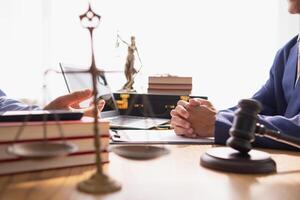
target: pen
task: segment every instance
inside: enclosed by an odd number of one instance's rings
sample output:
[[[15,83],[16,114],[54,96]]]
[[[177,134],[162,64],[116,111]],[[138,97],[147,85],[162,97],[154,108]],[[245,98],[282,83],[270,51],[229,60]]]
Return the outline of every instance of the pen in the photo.
[[[114,134],[111,136],[118,138],[120,138],[120,136],[117,131],[118,130],[111,129],[111,130]]]
[[[158,125],[157,128],[160,129],[171,129],[171,128],[170,124],[164,124],[162,125]]]

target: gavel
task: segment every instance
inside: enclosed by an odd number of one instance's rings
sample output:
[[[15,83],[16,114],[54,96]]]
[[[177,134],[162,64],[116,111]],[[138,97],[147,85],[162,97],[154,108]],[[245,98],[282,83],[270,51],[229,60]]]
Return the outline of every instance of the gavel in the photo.
[[[255,135],[256,136],[266,137],[295,147],[300,148],[300,139],[280,132],[281,131],[275,130],[267,129],[264,125],[257,123],[258,119],[258,113],[262,110],[262,105],[257,101],[253,99],[241,99],[238,104],[238,108],[235,112],[235,116],[233,122],[233,124],[229,131],[230,137],[226,142],[227,145],[243,154],[247,154],[252,148],[252,143],[255,139]]]

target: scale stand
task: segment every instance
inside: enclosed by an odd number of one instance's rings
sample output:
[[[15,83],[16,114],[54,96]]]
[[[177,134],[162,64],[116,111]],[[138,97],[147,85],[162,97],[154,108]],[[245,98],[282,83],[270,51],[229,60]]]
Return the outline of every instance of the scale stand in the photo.
[[[87,180],[80,182],[77,186],[78,190],[88,193],[95,194],[100,194],[109,193],[117,191],[121,189],[121,185],[103,173],[102,163],[100,153],[99,131],[98,126],[98,110],[97,106],[98,101],[97,99],[98,95],[97,84],[97,78],[102,72],[97,69],[95,61],[93,45],[93,30],[98,27],[101,17],[92,11],[90,4],[88,10],[83,14],[79,16],[81,22],[83,27],[89,30],[91,40],[92,58],[91,68],[87,71],[92,75],[93,89],[93,102],[95,106],[93,111],[94,123],[94,137],[96,156],[96,164],[97,170],[94,175],[93,175]]]

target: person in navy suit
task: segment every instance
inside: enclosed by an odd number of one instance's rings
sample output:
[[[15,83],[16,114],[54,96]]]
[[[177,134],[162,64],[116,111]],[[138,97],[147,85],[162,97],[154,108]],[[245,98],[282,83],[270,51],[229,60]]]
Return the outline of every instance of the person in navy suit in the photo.
[[[258,122],[264,125],[269,129],[278,130],[286,134],[300,138],[300,80],[298,81],[300,74],[300,34],[290,40],[286,45],[277,52],[274,62],[271,68],[269,78],[265,84],[252,98],[259,101],[262,104],[263,108],[258,117]],[[190,99],[189,102],[181,101],[178,102],[176,108],[171,111],[171,125],[174,129],[176,134],[188,137],[211,136],[215,136],[215,143],[220,144],[225,144],[229,136],[229,130],[232,125],[235,107],[217,112],[212,103],[206,100],[198,99]],[[265,138],[256,137],[254,146],[279,149],[294,149],[296,148]],[[288,0],[289,10],[290,14],[300,14],[300,0]]]

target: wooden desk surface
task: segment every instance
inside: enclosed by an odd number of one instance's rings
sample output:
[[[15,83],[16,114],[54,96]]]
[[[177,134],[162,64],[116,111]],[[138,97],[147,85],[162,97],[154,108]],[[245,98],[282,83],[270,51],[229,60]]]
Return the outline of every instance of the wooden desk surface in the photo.
[[[199,165],[199,159],[201,154],[207,149],[211,147],[210,145],[200,146],[164,146],[170,149],[171,153],[160,158],[148,161],[135,161],[122,158],[112,153],[110,155],[111,162],[105,166],[111,176],[121,182],[123,187],[121,191],[103,196],[99,195],[94,196],[78,192],[75,185],[82,180],[89,178],[95,167],[78,167],[60,170],[56,170],[34,173],[30,173],[11,176],[4,176],[0,177],[0,200],[28,200],[32,199],[41,200],[98,200],[102,199],[123,200],[141,200],[178,199],[182,200],[203,199],[246,200],[250,199],[279,200],[300,199],[300,153],[294,152],[272,151],[268,151],[276,162],[278,171],[276,174],[266,175],[243,175],[227,173],[222,173],[206,169]]]

